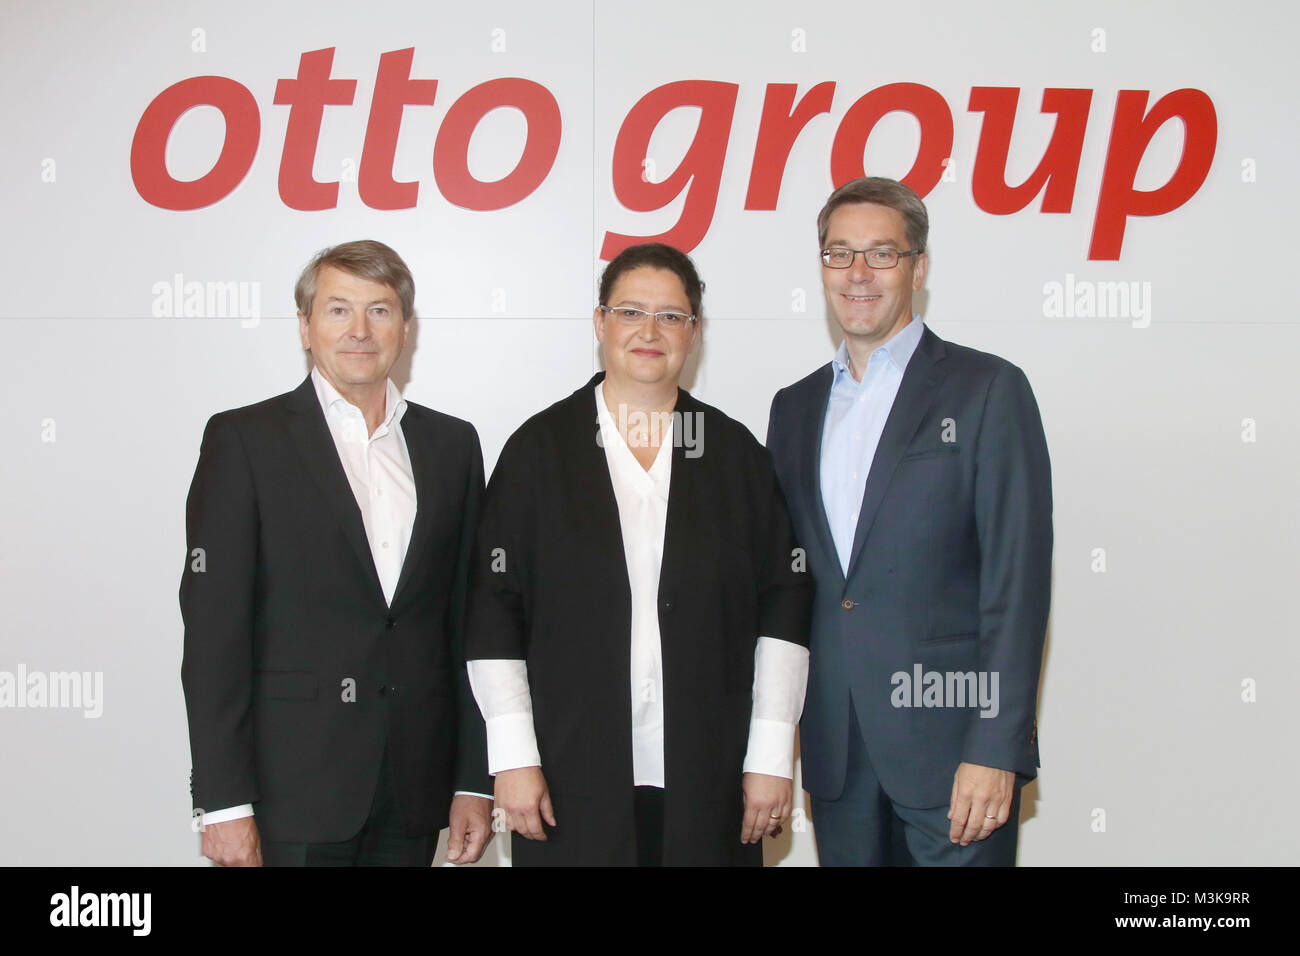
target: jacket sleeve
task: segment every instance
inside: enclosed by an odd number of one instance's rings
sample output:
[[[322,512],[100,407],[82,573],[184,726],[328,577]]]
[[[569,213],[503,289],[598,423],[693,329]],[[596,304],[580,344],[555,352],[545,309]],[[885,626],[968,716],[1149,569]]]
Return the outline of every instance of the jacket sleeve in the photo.
[[[1047,447],[1040,414],[1027,379],[1019,368],[1007,363],[995,374],[987,395],[977,442],[974,505],[980,557],[979,626],[980,668],[998,680],[996,717],[973,715],[963,749],[963,761],[1033,775],[1037,762],[1026,755],[1034,753],[1036,700],[1050,601],[1051,559],[1053,542],[1051,474]]]
[[[186,506],[186,556],[179,597],[184,626],[184,645],[181,677],[187,709],[192,762],[192,792],[195,808],[217,809],[252,803],[259,799],[253,756],[251,706],[252,684],[252,642],[259,530],[258,503],[248,458],[234,421],[224,413],[208,420]]]
[[[458,745],[454,787],[456,791],[492,794],[492,784],[487,768],[487,747],[485,725],[474,699],[465,667],[465,629],[470,571],[473,558],[476,532],[484,489],[484,473],[481,448],[476,430],[468,428],[470,448],[457,566],[451,608],[451,628],[453,660],[457,662],[457,699]]]
[[[806,648],[809,643],[814,584],[807,567],[806,554],[798,546],[784,496],[769,452],[755,442],[755,459],[752,472],[759,512],[755,526],[756,536],[755,553],[761,556],[761,577],[758,596],[759,636],[783,640]]]
[[[526,660],[528,656],[527,600],[533,523],[535,475],[524,442],[517,432],[504,447],[484,495],[469,580],[469,604],[465,638],[465,660],[497,659]]]

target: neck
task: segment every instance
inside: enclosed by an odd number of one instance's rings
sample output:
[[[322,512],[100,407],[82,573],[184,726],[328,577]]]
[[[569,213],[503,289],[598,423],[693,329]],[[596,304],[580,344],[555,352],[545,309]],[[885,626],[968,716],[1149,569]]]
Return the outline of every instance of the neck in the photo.
[[[375,383],[357,385],[343,384],[333,381],[322,368],[321,374],[339,393],[343,398],[361,410],[367,426],[368,434],[372,434],[384,420],[386,409],[387,378]]]
[[[633,382],[634,388],[621,387],[607,377],[602,384],[603,400],[626,444],[644,468],[648,469],[654,461],[655,454],[669,434],[669,422],[677,400],[677,388],[673,384],[670,390],[663,387],[649,388]]]
[[[671,412],[675,407],[678,395],[678,388],[675,382],[659,383],[652,385],[635,382],[622,382],[614,381],[607,375],[603,382],[603,393],[607,407],[617,420],[619,405],[630,411],[649,412]]]
[[[854,379],[860,382],[868,364],[871,355],[874,351],[890,341],[910,325],[913,319],[909,316],[906,322],[899,324],[884,338],[846,335],[844,340],[849,359],[849,370]]]

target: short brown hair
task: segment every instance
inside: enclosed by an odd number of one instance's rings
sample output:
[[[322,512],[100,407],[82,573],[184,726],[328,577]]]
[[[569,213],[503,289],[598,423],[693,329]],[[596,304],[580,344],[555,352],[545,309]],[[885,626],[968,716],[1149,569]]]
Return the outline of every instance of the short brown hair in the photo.
[[[819,245],[824,248],[827,238],[830,218],[835,210],[845,205],[860,203],[871,203],[894,209],[902,215],[908,242],[917,253],[925,251],[928,234],[928,216],[926,208],[919,196],[909,187],[895,180],[882,177],[861,177],[842,185],[831,194],[818,216],[818,233]]]
[[[414,282],[408,267],[398,254],[386,244],[372,240],[360,240],[345,243],[321,250],[302,271],[295,288],[295,300],[299,311],[304,315],[310,317],[316,291],[319,272],[322,267],[331,266],[354,276],[383,284],[397,292],[403,320],[408,320],[414,316]]]
[[[616,281],[625,273],[639,267],[647,267],[669,271],[676,275],[682,283],[693,315],[701,320],[702,298],[704,287],[693,262],[688,255],[673,247],[662,243],[646,243],[628,247],[614,257],[605,268],[600,278],[598,294],[599,304],[606,305]]]

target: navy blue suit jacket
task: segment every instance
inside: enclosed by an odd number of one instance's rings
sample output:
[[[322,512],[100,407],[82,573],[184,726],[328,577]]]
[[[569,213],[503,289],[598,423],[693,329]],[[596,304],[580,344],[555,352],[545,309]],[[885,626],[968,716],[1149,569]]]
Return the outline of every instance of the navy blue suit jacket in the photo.
[[[927,328],[905,372],[868,475],[847,576],[837,556],[820,493],[821,440],[832,380],[830,364],[777,393],[771,407],[768,442],[794,525],[816,583],[808,696],[801,723],[803,783],[810,793],[822,799],[838,799],[845,782],[850,698],[874,769],[889,798],[907,807],[943,806],[950,798],[954,772],[961,761],[1008,770],[1032,778],[1038,765],[1036,698],[1049,606],[1052,539],[1050,464],[1038,408],[1023,371],[1001,358],[945,342]],[[982,717],[980,706],[926,706],[895,675],[906,674],[910,685],[918,673],[938,672],[953,691],[970,685],[948,675],[997,676],[996,716]]]

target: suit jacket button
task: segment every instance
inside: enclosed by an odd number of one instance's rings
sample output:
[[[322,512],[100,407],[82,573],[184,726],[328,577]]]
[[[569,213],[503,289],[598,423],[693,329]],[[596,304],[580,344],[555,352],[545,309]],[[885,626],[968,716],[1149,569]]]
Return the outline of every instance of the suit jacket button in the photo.
[[[852,610],[856,603],[850,598],[845,598],[841,603],[842,608],[845,610]]]
[[[387,691],[387,687],[383,684],[381,684],[378,689],[378,695],[382,696],[386,695]]]
[[[394,629],[396,625],[396,621],[394,617],[390,616],[386,618],[386,629]]]
[[[667,611],[672,611],[674,607],[673,600],[665,600],[663,603],[663,608]]]

